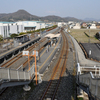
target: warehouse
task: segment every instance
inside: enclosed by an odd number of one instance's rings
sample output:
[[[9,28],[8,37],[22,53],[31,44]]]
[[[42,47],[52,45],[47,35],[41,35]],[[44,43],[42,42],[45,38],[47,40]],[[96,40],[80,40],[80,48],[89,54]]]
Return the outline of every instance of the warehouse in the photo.
[[[23,29],[23,25],[17,25],[17,23],[13,22],[0,22],[0,35],[1,35],[5,38],[10,36],[11,34],[16,33],[17,34],[24,31]]]
[[[47,27],[46,26],[44,22],[38,21],[22,21],[18,22],[15,22],[19,25],[23,25],[24,29],[24,32],[36,30],[43,28]]]
[[[15,33],[18,34],[22,32],[24,32],[36,30],[44,28],[49,27],[48,25],[41,21],[21,21],[17,22],[0,22],[0,35],[1,35],[5,38],[10,36],[10,35]]]

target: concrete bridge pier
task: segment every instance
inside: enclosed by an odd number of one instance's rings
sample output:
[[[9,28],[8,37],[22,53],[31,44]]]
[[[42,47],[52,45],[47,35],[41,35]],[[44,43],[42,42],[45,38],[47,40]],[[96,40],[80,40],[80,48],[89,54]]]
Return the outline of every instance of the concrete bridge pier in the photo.
[[[24,91],[30,91],[31,88],[28,84],[23,87]]]

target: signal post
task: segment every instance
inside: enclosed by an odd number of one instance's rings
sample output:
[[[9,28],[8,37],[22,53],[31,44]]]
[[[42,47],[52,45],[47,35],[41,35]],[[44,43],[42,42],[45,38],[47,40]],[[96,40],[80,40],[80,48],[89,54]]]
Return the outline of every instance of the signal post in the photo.
[[[23,51],[22,55],[24,56],[28,56],[28,66],[29,64],[28,72],[30,69],[30,56],[35,58],[35,71],[36,83],[37,86],[37,72],[36,59],[37,55],[38,57],[38,53],[35,49],[33,52],[34,53],[30,55],[29,52],[30,51]]]

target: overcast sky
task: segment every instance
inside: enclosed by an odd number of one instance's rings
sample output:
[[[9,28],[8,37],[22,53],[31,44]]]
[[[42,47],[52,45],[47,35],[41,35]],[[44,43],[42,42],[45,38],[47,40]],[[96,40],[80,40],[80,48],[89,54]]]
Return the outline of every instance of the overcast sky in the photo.
[[[25,10],[33,15],[42,16],[52,15],[56,15],[62,17],[68,17],[68,16],[77,18],[81,19],[88,18],[93,18],[100,19],[100,0],[0,0],[1,1],[0,4],[0,13],[10,13],[15,12],[21,9],[24,9]]]

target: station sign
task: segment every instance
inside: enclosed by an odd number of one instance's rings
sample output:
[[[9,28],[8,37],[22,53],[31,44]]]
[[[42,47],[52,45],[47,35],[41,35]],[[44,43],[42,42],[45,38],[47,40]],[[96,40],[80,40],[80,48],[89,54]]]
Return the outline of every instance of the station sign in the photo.
[[[28,56],[29,55],[29,51],[24,51],[23,50],[22,55],[27,55]]]
[[[38,56],[38,51],[37,51],[33,51],[33,56],[35,53],[36,52],[36,56]]]

